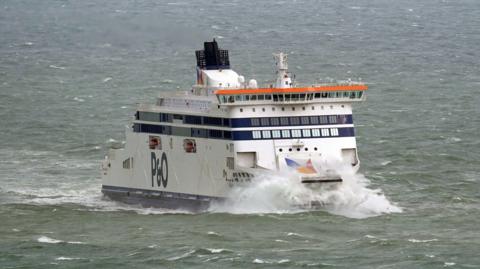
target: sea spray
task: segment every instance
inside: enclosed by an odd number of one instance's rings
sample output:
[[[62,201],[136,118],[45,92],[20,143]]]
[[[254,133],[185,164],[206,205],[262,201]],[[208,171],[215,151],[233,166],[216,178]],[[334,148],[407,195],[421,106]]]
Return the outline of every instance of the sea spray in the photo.
[[[330,213],[353,218],[366,218],[383,214],[401,212],[401,208],[391,203],[379,189],[373,189],[367,188],[370,182],[364,175],[354,172],[352,168],[344,165],[335,164],[335,172],[343,179],[343,183],[325,183],[303,184],[299,179],[299,174],[291,172],[253,171],[255,176],[251,184],[235,187],[229,194],[227,201],[210,205],[210,212],[224,212],[238,214],[281,213],[293,213],[310,210],[324,210]]]

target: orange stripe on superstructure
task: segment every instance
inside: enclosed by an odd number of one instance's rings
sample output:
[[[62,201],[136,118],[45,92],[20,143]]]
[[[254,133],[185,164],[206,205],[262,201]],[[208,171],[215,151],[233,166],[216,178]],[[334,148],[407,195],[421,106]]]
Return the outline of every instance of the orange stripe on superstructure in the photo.
[[[333,85],[331,86],[305,87],[295,88],[267,88],[245,89],[229,89],[219,90],[215,91],[215,94],[222,95],[228,95],[249,94],[257,94],[280,93],[294,93],[313,92],[317,92],[340,91],[364,91],[368,89],[368,85]]]

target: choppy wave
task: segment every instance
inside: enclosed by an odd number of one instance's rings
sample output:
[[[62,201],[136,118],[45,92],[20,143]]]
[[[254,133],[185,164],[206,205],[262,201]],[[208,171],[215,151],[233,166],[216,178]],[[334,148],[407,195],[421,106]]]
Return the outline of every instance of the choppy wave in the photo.
[[[46,236],[40,236],[37,240],[37,242],[41,243],[56,244],[62,243],[71,244],[85,244],[84,242],[76,241],[65,241],[48,237]]]

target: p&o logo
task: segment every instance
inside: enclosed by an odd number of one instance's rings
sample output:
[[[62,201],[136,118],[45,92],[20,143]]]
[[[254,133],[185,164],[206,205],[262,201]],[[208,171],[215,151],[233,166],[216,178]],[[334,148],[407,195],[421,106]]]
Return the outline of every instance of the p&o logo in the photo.
[[[164,186],[162,187],[166,188],[167,187],[168,179],[168,166],[167,157],[165,153],[163,151],[161,158],[156,158],[156,154],[153,152],[151,152],[151,168],[152,187],[154,187],[155,180],[156,182],[158,187]]]

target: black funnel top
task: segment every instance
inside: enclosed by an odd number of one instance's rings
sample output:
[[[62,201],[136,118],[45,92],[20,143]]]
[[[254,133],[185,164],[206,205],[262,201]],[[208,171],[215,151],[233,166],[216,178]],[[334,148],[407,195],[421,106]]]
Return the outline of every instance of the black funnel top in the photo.
[[[204,42],[204,50],[197,50],[196,53],[197,62],[197,66],[202,69],[212,70],[221,69],[229,69],[230,67],[229,61],[228,50],[220,50],[214,38],[212,42]]]

